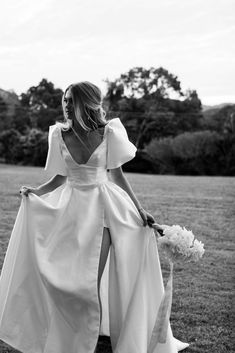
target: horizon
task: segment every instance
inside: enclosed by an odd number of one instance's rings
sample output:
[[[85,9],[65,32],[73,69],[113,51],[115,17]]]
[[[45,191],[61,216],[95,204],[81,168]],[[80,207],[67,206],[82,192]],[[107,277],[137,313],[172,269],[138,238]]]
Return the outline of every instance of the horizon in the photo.
[[[206,104],[202,102],[202,101],[201,99],[202,107],[206,108],[204,107],[212,107],[222,105],[226,105],[235,104],[235,99],[232,103],[232,101],[222,101],[218,103]],[[19,94],[13,89],[8,89],[8,90],[1,87],[0,86],[0,90],[7,91],[5,92],[13,93],[17,95],[19,97],[21,93],[26,93],[26,91],[24,92],[19,93]],[[53,86],[56,88],[62,89],[61,88],[61,87]],[[105,95],[105,90],[103,90],[102,91]],[[36,85],[33,85],[30,87],[34,86],[38,86]],[[49,81],[53,83],[52,81],[48,80]],[[39,85],[39,82],[38,83]],[[200,97],[199,98],[200,100]]]
[[[137,0],[121,1],[100,0],[99,5],[93,0],[87,0],[86,3],[75,0],[65,3],[61,0],[41,0],[37,3],[26,0],[9,0],[1,5],[0,24],[0,78],[0,87],[5,91],[14,90],[18,96],[32,86],[36,86],[44,77],[63,90],[72,82],[87,80],[99,86],[104,94],[106,87],[103,80],[108,79],[112,81],[132,68],[139,66],[146,68],[161,66],[178,77],[184,92],[188,89],[196,90],[203,105],[216,105],[228,102],[235,103],[235,71],[233,60],[235,52],[235,27],[234,22],[235,4],[234,0],[196,0],[186,1],[166,0],[162,2],[154,0]]]

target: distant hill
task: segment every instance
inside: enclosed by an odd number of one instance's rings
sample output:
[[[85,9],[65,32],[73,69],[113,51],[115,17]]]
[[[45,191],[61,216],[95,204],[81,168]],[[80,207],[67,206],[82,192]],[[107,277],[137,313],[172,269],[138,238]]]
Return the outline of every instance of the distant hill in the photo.
[[[235,105],[235,103],[222,103],[217,105],[211,106],[203,105],[202,108],[202,112],[204,116],[206,119],[211,117],[221,110],[223,108],[226,106],[231,106]]]
[[[0,88],[0,96],[6,104],[8,108],[7,111],[7,116],[11,116],[13,115],[15,111],[15,107],[19,105],[20,103],[17,94],[13,91],[7,91]]]
[[[202,105],[202,109],[203,113],[204,111],[213,110],[218,110],[224,107],[224,106],[233,105],[235,104],[235,103],[222,103],[220,104],[211,106],[209,105]]]

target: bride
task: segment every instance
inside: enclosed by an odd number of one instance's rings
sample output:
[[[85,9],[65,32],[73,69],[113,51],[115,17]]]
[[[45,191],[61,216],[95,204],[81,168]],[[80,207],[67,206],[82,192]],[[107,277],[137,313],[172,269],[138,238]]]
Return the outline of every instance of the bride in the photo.
[[[106,121],[102,103],[102,97],[100,89],[92,83],[86,81],[70,85],[65,91],[62,99],[65,121],[51,126],[49,130],[49,146],[45,169],[50,177],[49,181],[37,187],[25,186],[21,187],[22,200],[6,253],[0,279],[0,338],[17,349],[25,353],[95,353],[99,335],[110,336],[113,353],[147,353],[149,343],[164,289],[155,235],[151,225],[155,222],[154,217],[141,206],[122,170],[121,166],[135,157],[136,147],[129,141],[127,133],[119,118]],[[157,344],[153,353],[175,353],[189,345],[174,338],[169,323],[166,342]]]

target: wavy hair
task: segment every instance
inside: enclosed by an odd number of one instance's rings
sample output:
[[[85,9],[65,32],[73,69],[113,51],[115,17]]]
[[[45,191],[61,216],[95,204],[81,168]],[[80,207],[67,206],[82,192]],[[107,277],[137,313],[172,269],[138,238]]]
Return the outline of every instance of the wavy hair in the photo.
[[[65,104],[64,100],[67,92],[70,88],[72,97],[75,115],[77,120],[83,128],[84,130],[89,131],[97,129],[98,127],[106,125],[107,122],[105,118],[106,114],[102,106],[103,101],[103,97],[100,89],[95,85],[87,81],[81,82],[69,85],[65,90],[62,99],[62,106],[64,114],[64,123],[60,124],[63,130],[69,130],[72,125],[71,119],[67,119],[65,112]],[[86,121],[85,116],[90,123],[90,126],[87,126],[85,122]]]

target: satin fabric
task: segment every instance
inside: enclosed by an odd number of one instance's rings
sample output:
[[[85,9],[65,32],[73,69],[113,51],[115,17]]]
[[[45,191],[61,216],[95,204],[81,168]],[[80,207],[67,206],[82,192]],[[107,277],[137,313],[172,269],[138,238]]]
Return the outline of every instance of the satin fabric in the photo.
[[[39,197],[33,194],[23,198],[10,239],[0,278],[0,338],[17,349],[25,353],[93,353],[100,334],[110,336],[114,353],[146,353],[150,340],[159,305],[164,291],[155,235],[151,228],[143,226],[143,222],[133,202],[127,193],[109,179],[107,169],[116,168],[135,156],[136,148],[129,140],[125,129],[120,120],[116,118],[108,122],[105,128],[103,140],[90,157],[86,164],[77,164],[63,141],[60,125],[51,126],[49,132],[49,149],[45,168],[49,175],[61,174],[67,176],[67,182],[50,193]],[[101,281],[102,322],[100,327],[100,311],[97,286],[98,267],[104,225],[109,228],[112,242],[108,258]],[[173,337],[169,322],[166,344],[157,344],[154,353],[174,353],[187,346]]]

